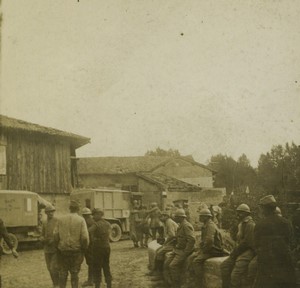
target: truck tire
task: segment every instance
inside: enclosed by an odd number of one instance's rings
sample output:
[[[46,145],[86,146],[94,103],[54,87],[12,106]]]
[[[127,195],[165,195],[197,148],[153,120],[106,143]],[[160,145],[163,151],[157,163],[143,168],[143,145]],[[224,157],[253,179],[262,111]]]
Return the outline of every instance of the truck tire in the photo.
[[[122,231],[120,226],[116,223],[112,223],[111,225],[111,229],[110,240],[112,242],[116,242],[120,240],[122,236]]]
[[[12,252],[10,248],[8,246],[4,240],[5,239],[2,239],[0,244],[3,252],[5,254],[11,254]],[[10,239],[13,245],[13,248],[16,249],[17,249],[18,245],[18,241],[17,237],[13,234],[12,233],[8,233]]]

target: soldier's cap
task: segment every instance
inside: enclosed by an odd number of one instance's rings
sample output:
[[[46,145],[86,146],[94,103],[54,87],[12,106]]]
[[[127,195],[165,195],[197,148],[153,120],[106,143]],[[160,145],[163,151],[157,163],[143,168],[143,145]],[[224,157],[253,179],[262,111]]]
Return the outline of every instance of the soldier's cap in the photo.
[[[70,203],[70,207],[79,208],[80,208],[80,206],[78,202],[74,200],[71,200]]]
[[[56,210],[54,206],[50,205],[49,205],[45,207],[45,213],[52,212]]]
[[[85,206],[82,210],[82,213],[80,214],[85,215],[91,215],[92,213],[90,209],[86,207]]]
[[[174,216],[177,217],[182,217],[186,218],[187,217],[185,213],[184,209],[180,208],[181,209],[177,209]]]
[[[104,213],[102,209],[98,208],[94,208],[92,212],[93,215],[97,214],[101,214],[104,215]]]
[[[272,206],[276,205],[276,200],[273,195],[268,195],[260,199],[259,204],[259,205],[264,206]]]

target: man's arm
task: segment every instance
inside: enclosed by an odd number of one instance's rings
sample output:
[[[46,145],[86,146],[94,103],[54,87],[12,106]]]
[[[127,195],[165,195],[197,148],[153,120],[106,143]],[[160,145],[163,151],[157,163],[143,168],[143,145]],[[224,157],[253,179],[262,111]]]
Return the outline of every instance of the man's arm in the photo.
[[[84,219],[82,219],[81,226],[81,246],[82,250],[86,250],[88,248],[89,244],[89,231],[88,231],[86,223]],[[93,224],[91,228],[95,225]]]
[[[187,242],[185,250],[184,248],[184,253],[188,255],[188,254],[192,253],[194,249],[195,241],[194,231],[192,227],[188,226],[187,225],[184,229],[186,236]]]
[[[208,224],[206,232],[206,236],[201,244],[201,246],[203,253],[209,253],[213,246],[215,233],[216,231],[214,225],[212,225]]]
[[[2,236],[7,245],[11,250],[14,257],[16,258],[18,257],[18,253],[17,252],[14,248],[6,228],[3,221],[0,218],[0,233]]]

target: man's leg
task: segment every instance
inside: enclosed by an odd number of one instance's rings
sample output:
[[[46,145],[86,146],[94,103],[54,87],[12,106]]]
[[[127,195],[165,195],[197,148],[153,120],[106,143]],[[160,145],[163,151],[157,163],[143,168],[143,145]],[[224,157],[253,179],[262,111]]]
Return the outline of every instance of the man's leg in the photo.
[[[254,256],[253,252],[249,250],[243,253],[236,259],[234,267],[231,273],[231,287],[233,288],[237,288],[242,287],[243,282],[246,282],[247,278],[248,267],[250,262],[253,258]]]
[[[105,277],[105,281],[107,286],[107,288],[111,288],[112,277],[110,269],[110,248],[105,248],[103,252],[103,263],[102,261],[103,268],[103,272]]]
[[[54,287],[58,287],[59,285],[59,271],[58,264],[57,253],[49,253],[49,262],[50,274],[53,284]]]
[[[180,254],[175,254],[175,256],[169,265],[170,275],[171,277],[172,287],[177,288],[177,287],[179,288],[180,287],[180,283],[181,277],[180,278],[181,272],[181,268],[186,258],[184,255]]]
[[[155,227],[153,228],[151,228],[152,240],[156,240],[157,234],[157,228]]]
[[[58,255],[57,253],[58,258],[59,276],[59,287],[62,288],[66,288],[68,273],[69,259],[69,255],[62,253],[64,252],[58,251]]]
[[[83,261],[84,257],[82,253],[80,252],[74,252],[72,255],[71,260],[72,258],[72,263],[70,263],[71,284],[71,287],[74,288],[78,288],[79,286],[79,279],[78,275],[80,271],[81,265]]]
[[[101,266],[102,268],[101,260],[101,256],[99,252],[99,248],[94,250],[93,259],[93,280],[95,284],[95,287],[98,288],[100,287],[101,279]]]
[[[198,253],[192,262],[192,268],[196,276],[196,278],[197,286],[202,287],[204,284],[204,264],[207,259],[211,258],[211,255],[206,254]]]
[[[256,276],[257,272],[257,256],[255,256],[250,262],[248,268],[247,280],[248,284],[247,282],[248,287],[252,287],[255,281]]]
[[[231,279],[231,273],[235,264],[235,259],[229,256],[221,265],[221,269],[222,283],[222,288],[228,288],[230,287]]]

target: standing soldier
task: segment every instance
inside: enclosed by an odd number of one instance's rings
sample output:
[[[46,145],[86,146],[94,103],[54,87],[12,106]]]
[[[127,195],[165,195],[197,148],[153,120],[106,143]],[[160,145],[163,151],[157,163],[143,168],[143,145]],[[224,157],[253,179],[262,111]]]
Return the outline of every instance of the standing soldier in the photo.
[[[273,195],[269,195],[260,199],[260,208],[264,218],[257,223],[254,230],[254,241],[257,253],[257,276],[254,284],[254,288],[291,288],[296,286],[296,278],[291,255],[292,227],[288,220],[275,214],[275,210],[277,205]]]
[[[18,254],[14,247],[12,242],[11,241],[5,226],[3,221],[4,220],[0,219],[0,242],[3,238],[9,248],[11,249],[12,253],[15,258],[18,258]],[[0,288],[2,287],[1,276],[0,274]],[[1,261],[1,257],[2,251],[0,251],[0,259]]]
[[[191,221],[190,214],[189,204],[186,202],[184,203],[183,204],[183,208],[185,212],[187,218],[186,219],[189,223]]]
[[[233,287],[234,288],[242,287],[242,284],[249,285],[247,278],[248,267],[255,255],[254,248],[254,232],[255,224],[251,216],[251,212],[249,206],[245,204],[241,204],[236,209],[239,221],[237,237],[237,245],[231,253],[229,257],[221,264],[222,282],[222,287],[225,288]]]
[[[157,239],[157,233],[159,234],[159,238],[163,238],[163,225],[161,221],[160,220],[161,212],[156,202],[152,202],[150,206],[150,210],[148,215],[148,219],[150,219],[150,227],[153,241]]]
[[[143,247],[147,247],[148,245],[148,240],[150,237],[150,230],[149,225],[147,220],[147,216],[148,212],[147,213],[147,208],[145,205],[141,205],[140,209],[138,213],[138,217],[140,220],[140,221],[137,227],[137,232],[138,238],[140,242],[140,246]]]
[[[44,251],[46,264],[52,280],[53,286],[54,288],[58,288],[59,286],[59,273],[57,259],[57,248],[56,246],[54,234],[57,228],[58,220],[54,215],[55,211],[55,207],[53,206],[46,206],[45,211],[45,212],[47,216],[47,221],[42,224],[42,231],[40,239],[41,242],[44,246]]]
[[[110,263],[109,265],[110,257],[110,252],[111,252],[109,239],[111,231],[110,225],[107,221],[103,219],[104,214],[102,210],[96,207],[93,211],[93,215],[95,222],[89,229],[92,241],[93,261],[93,279],[95,284],[95,288],[100,288],[101,280],[102,268],[104,273],[106,285],[107,288],[111,288],[112,278],[110,270]]]
[[[204,224],[201,229],[201,238],[200,247],[198,251],[196,252],[191,264],[191,268],[192,272],[196,275],[197,283],[200,288],[203,284],[204,272],[203,267],[206,260],[210,258],[217,257],[221,257],[225,255],[222,237],[220,231],[217,226],[212,219],[213,217],[209,209],[202,209],[199,213],[199,220]]]
[[[136,200],[133,201],[133,206],[130,212],[130,237],[133,242],[134,246],[134,247],[138,248],[139,247],[138,243],[139,239],[138,226],[140,224],[139,221],[139,214],[138,216],[139,208],[138,201]]]
[[[92,249],[91,240],[88,247],[88,248],[85,253],[85,257],[86,263],[88,266],[88,279],[82,285],[82,287],[91,286],[93,285],[93,278],[92,259]],[[93,220],[91,211],[89,208],[85,207],[82,210],[82,215],[85,220],[88,229],[94,224],[94,220]]]
[[[193,226],[187,221],[185,213],[183,209],[177,209],[175,216],[175,220],[179,225],[176,235],[176,240],[177,242],[175,247],[171,253],[169,258],[166,262],[166,267],[170,273],[172,287],[176,288],[180,288],[180,282],[181,268],[188,256],[192,253],[194,249],[195,239]]]
[[[87,249],[89,245],[89,236],[86,223],[84,219],[80,216],[78,214],[80,208],[78,203],[72,199],[69,206],[70,214],[64,216],[59,219],[57,228],[57,232],[56,236],[58,244],[58,253],[59,267],[60,271],[59,276],[60,288],[65,288],[67,283],[68,271],[71,275],[71,284],[72,288],[78,288],[79,283],[79,279],[78,275],[84,258],[84,254]]]

